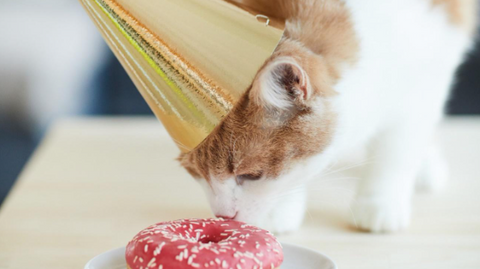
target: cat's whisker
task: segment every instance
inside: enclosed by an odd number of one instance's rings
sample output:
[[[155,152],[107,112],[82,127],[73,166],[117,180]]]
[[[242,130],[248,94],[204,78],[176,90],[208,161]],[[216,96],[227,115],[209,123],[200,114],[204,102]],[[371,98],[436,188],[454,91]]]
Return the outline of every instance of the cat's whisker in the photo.
[[[339,168],[336,170],[324,172],[321,172],[315,175],[315,177],[324,177],[333,174],[343,172],[359,167],[364,166],[364,165],[373,163],[373,162],[370,157],[369,160],[367,160],[351,165]]]
[[[306,211],[306,213],[309,217],[312,222],[314,221],[314,219],[311,213],[309,208],[307,206]]]
[[[298,187],[281,192],[277,195],[273,197],[281,196],[283,197],[289,195],[298,193],[303,192],[305,191],[304,186],[298,186]],[[308,190],[309,192],[319,190],[317,191],[333,188],[330,186],[324,186],[317,188],[313,188],[310,186],[309,185]],[[358,179],[359,178],[349,177],[344,177],[340,178],[335,178],[326,180],[323,182],[322,183],[326,182],[330,182],[336,180],[354,179]]]
[[[281,192],[270,198],[275,201],[276,201],[288,196],[293,196],[293,195],[305,192],[305,190],[303,186],[299,186],[296,188],[294,188],[287,191]],[[355,192],[356,191],[345,187],[327,186],[326,187],[318,188],[308,188],[308,193],[316,191],[334,190],[336,189],[345,191],[351,194]],[[339,178],[336,180],[347,179],[352,179],[350,178]]]
[[[309,189],[309,192],[321,191],[330,190],[342,190],[342,191],[350,194],[354,194],[355,192],[355,190],[350,189],[342,187],[331,187],[329,188]],[[303,190],[299,190],[297,191],[293,191],[286,193],[284,193],[271,197],[270,200],[276,201],[286,197],[295,195],[303,192]]]
[[[310,184],[313,185],[317,185],[319,183],[323,183],[321,184],[328,182],[343,180],[349,179],[354,180],[358,180],[361,178],[357,177],[341,177],[337,178],[326,178],[318,180],[315,181],[315,184]]]

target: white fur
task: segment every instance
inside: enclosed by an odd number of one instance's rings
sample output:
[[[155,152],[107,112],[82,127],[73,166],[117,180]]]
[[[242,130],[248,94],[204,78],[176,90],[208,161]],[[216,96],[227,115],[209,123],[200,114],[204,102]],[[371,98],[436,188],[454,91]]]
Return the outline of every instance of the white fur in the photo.
[[[347,2],[353,13],[356,27],[361,39],[362,45],[360,61],[356,69],[350,70],[336,89],[341,93],[335,103],[340,116],[340,128],[332,147],[336,147],[339,152],[369,143],[371,163],[368,168],[369,173],[359,187],[357,202],[354,206],[356,221],[360,228],[376,232],[389,232],[404,229],[410,222],[411,202],[415,181],[424,162],[441,164],[439,154],[428,155],[436,125],[443,116],[443,108],[451,86],[454,73],[471,41],[467,34],[449,23],[444,10],[440,9],[433,10],[429,1],[410,0],[392,1],[373,0],[360,2],[351,0]],[[432,170],[430,175],[440,177],[436,180],[445,180],[442,176]],[[432,169],[439,169],[434,165],[428,165]]]
[[[361,44],[359,63],[345,72],[336,89],[340,94],[330,100],[334,109],[338,114],[337,129],[332,142],[322,153],[299,164],[287,173],[272,181],[264,180],[247,183],[241,187],[233,183],[223,187],[234,195],[211,196],[212,207],[231,210],[237,214],[237,219],[260,225],[278,232],[290,231],[298,228],[304,215],[305,205],[304,184],[346,153],[367,146],[370,150],[368,174],[360,184],[354,210],[355,217],[358,227],[375,232],[391,232],[405,228],[410,222],[411,200],[416,178],[421,177],[425,186],[440,186],[445,179],[444,163],[431,141],[435,127],[443,115],[443,107],[448,95],[454,72],[472,41],[468,35],[449,23],[443,9],[432,10],[429,0],[371,0],[365,1],[347,0],[347,5],[351,10]],[[271,103],[283,107],[283,101],[271,96],[264,96]]]
[[[302,179],[309,179],[317,173],[317,167],[310,165],[306,165],[310,162],[304,162],[303,165],[298,165],[288,173],[274,180],[245,181],[242,185],[238,185],[233,177],[227,180],[212,180],[208,182],[205,180],[198,181],[205,191],[213,212],[217,216],[233,217],[237,220],[257,225],[273,232],[283,233],[295,230],[299,228],[303,220],[306,209],[306,188]],[[297,179],[292,182],[292,178]]]
[[[429,192],[433,192],[441,190],[445,187],[448,178],[449,172],[448,165],[436,143],[432,143],[427,153],[424,157],[423,163],[416,181],[416,189],[420,191]]]

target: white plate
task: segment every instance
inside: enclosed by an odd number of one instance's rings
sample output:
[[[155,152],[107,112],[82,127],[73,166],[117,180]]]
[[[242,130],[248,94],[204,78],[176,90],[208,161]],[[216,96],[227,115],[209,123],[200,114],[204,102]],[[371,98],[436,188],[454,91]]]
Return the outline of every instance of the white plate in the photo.
[[[300,268],[305,269],[338,269],[335,264],[330,258],[323,254],[309,249],[294,245],[282,243],[284,254],[284,262],[281,267],[281,269],[296,269]],[[121,248],[109,251],[94,258],[85,266],[85,269],[126,269],[126,263],[124,258],[125,248]]]

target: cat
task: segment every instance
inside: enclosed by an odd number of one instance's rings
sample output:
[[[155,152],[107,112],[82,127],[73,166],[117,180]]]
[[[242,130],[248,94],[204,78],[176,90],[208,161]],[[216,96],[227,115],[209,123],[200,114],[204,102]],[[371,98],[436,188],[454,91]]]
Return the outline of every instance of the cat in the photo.
[[[356,225],[361,229],[378,233],[393,232],[405,229],[410,222],[412,196],[416,180],[431,188],[439,187],[446,180],[447,172],[444,161],[432,139],[435,128],[441,119],[455,71],[472,43],[475,26],[475,1],[460,0],[236,0],[236,4],[258,12],[275,20],[286,21],[284,36],[273,54],[260,69],[252,83],[233,109],[204,141],[192,151],[181,155],[179,159],[183,167],[204,187],[215,216],[256,224],[279,233],[294,231],[300,227],[306,210],[306,185],[330,165],[355,148],[367,147],[370,161],[365,167],[368,173],[360,182],[353,209]]]

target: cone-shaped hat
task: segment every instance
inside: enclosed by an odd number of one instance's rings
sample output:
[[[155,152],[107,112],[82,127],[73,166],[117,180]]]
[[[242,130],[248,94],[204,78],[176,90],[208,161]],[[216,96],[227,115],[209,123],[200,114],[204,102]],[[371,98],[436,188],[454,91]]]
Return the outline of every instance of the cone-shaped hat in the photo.
[[[252,14],[222,0],[80,0],[99,29],[112,50],[120,61],[155,114],[159,118],[182,151],[189,151],[198,145],[214,128],[231,109],[250,84],[259,68],[272,53],[280,40],[282,33],[280,29],[265,26],[265,21],[261,22]]]

